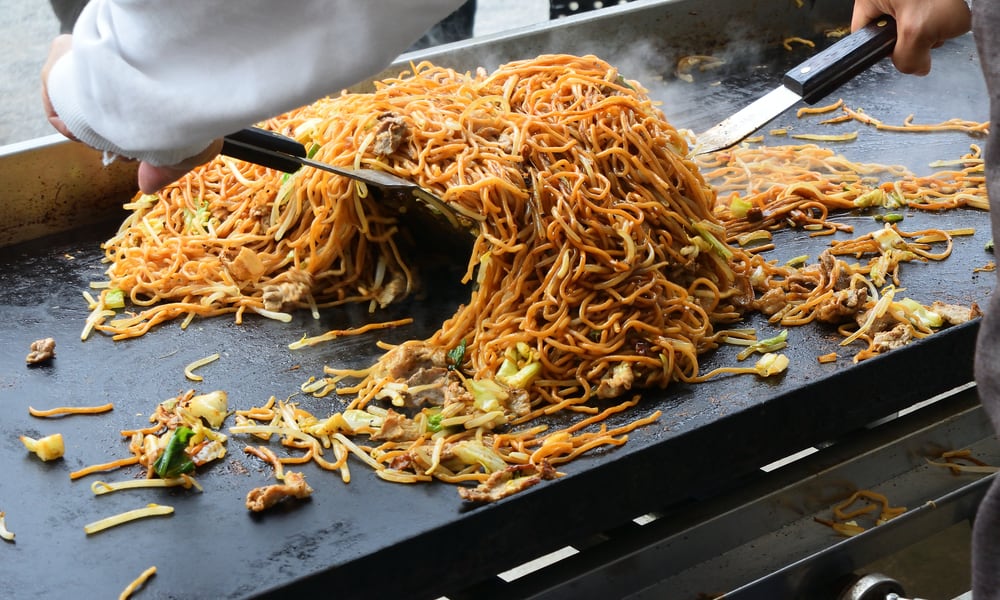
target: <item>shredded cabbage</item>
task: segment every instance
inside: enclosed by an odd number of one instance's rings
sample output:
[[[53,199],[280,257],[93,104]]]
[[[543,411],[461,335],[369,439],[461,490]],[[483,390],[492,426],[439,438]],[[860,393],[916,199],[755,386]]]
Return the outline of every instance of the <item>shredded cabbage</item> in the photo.
[[[489,380],[476,380],[468,379],[464,382],[467,390],[473,395],[474,401],[474,406],[481,411],[486,413],[501,410],[502,412],[505,403],[509,396],[508,392],[500,384],[495,381]]]
[[[467,440],[456,443],[452,447],[452,453],[463,462],[470,465],[479,464],[486,472],[491,473],[504,470],[507,466],[505,461],[494,451],[480,442],[475,440]]]
[[[197,395],[191,398],[187,407],[191,414],[197,417],[204,419],[212,428],[216,429],[220,428],[228,413],[228,398],[226,392],[219,390],[207,394]]]

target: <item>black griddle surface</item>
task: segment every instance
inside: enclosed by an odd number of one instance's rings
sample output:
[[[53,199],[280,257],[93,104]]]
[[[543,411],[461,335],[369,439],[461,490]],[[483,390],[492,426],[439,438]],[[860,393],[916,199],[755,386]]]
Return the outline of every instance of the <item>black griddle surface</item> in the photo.
[[[457,283],[437,286],[424,298],[371,316],[361,307],[325,311],[319,322],[302,313],[289,325],[249,316],[241,326],[228,317],[194,321],[185,332],[173,321],[136,340],[114,342],[100,334],[83,343],[79,338],[87,313],[81,293],[102,276],[100,243],[113,232],[118,222],[76,234],[45,239],[0,251],[0,318],[4,323],[0,353],[0,459],[0,507],[18,541],[0,544],[0,598],[116,597],[128,582],[152,564],[160,571],[141,593],[141,598],[250,598],[319,591],[344,598],[435,597],[662,506],[712,493],[771,460],[839,436],[918,401],[970,380],[976,322],[946,330],[925,340],[855,366],[836,333],[814,326],[789,329],[790,370],[781,378],[721,377],[704,384],[645,393],[643,403],[619,422],[662,410],[660,422],[632,433],[624,448],[593,453],[562,468],[567,476],[487,507],[465,507],[452,486],[439,484],[407,486],[384,482],[355,460],[350,484],[309,465],[304,468],[314,497],[256,517],[242,506],[249,488],[273,482],[269,469],[242,452],[247,437],[230,436],[227,459],[198,475],[205,492],[146,490],[92,496],[90,482],[141,476],[135,467],[70,482],[70,470],[128,455],[120,430],[142,426],[157,403],[186,390],[227,390],[233,410],[291,396],[319,416],[343,407],[341,399],[296,396],[300,385],[327,365],[363,367],[381,354],[374,342],[427,337],[468,295]],[[985,120],[986,102],[981,79],[951,85],[956,72],[979,74],[969,36],[949,43],[935,54],[935,72],[923,79],[901,77],[885,61],[836,94],[890,123],[913,112],[925,122],[954,117]],[[936,215],[907,212],[901,229],[976,227],[976,236],[957,238],[953,257],[943,262],[903,266],[904,294],[926,303],[937,300],[985,305],[995,275],[972,272],[994,257],[983,250],[989,237],[987,213],[962,210]],[[834,146],[853,160],[905,164],[922,174],[931,160],[956,158],[978,141],[962,134],[880,134],[853,123],[860,140]],[[649,85],[677,126],[705,129],[766,87],[720,73],[723,86],[685,88]],[[304,334],[404,316],[414,316],[414,325],[293,352],[286,347]],[[151,502],[173,505],[176,513],[86,536],[85,523]],[[17,436],[41,436],[56,432],[65,435],[66,458],[45,464],[26,452]],[[108,403],[117,406],[112,414],[44,419],[30,418],[26,408]],[[778,236],[775,258],[818,253],[829,240],[789,231]],[[23,363],[31,341],[54,336],[58,354],[51,364],[30,368]],[[217,351],[221,359],[200,369],[203,383],[185,380],[183,366]],[[702,369],[735,364],[733,348],[704,356]],[[865,214],[844,215],[858,234],[881,226]],[[757,80],[772,80],[790,58],[778,55]],[[805,128],[791,113],[768,127]],[[837,349],[841,358],[835,364],[819,365],[814,357]],[[763,337],[778,330],[755,317],[750,320]]]

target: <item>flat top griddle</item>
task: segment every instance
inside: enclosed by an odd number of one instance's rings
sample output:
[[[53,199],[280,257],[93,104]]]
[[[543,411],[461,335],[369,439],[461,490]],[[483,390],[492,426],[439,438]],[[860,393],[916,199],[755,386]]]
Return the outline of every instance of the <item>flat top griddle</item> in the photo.
[[[89,482],[141,476],[136,467],[70,482],[70,470],[128,455],[119,431],[144,425],[157,403],[188,389],[228,391],[233,410],[262,404],[271,396],[294,399],[318,416],[343,407],[343,400],[296,395],[300,385],[327,365],[364,367],[380,355],[376,340],[395,342],[429,335],[469,295],[446,268],[426,296],[370,316],[361,306],[325,311],[319,321],[301,313],[288,325],[253,317],[238,326],[228,317],[194,321],[186,331],[171,322],[138,339],[119,342],[97,335],[83,344],[78,338],[88,311],[80,293],[103,274],[99,245],[121,222],[115,214],[105,226],[0,250],[0,318],[4,324],[0,349],[0,507],[18,541],[0,544],[0,598],[114,597],[141,571],[154,564],[159,571],[141,598],[254,598],[320,591],[346,598],[436,597],[657,508],[739,484],[741,477],[769,461],[834,438],[918,401],[970,380],[977,322],[949,329],[922,341],[855,366],[836,333],[820,327],[791,328],[789,335],[790,370],[777,381],[735,376],[645,393],[641,404],[618,422],[662,410],[660,421],[633,433],[623,448],[593,452],[560,469],[567,475],[490,506],[464,506],[452,485],[400,485],[384,482],[355,460],[350,485],[308,464],[303,470],[315,492],[312,498],[254,516],[242,507],[248,489],[273,482],[270,469],[241,451],[248,438],[230,436],[227,458],[198,475],[206,491],[144,490],[92,496]],[[902,77],[885,61],[836,94],[890,123],[914,113],[925,123],[952,117],[986,120],[986,97],[969,35],[944,45],[936,54],[933,75],[922,79]],[[621,44],[612,33],[666,27],[676,19],[723,22],[691,14],[692,3],[649,3],[506,38],[444,49],[436,58],[473,67],[549,52],[593,52],[615,64],[633,63],[635,44]],[[773,85],[782,70],[804,56],[779,49],[773,36],[754,38],[761,51],[693,84],[676,82],[663,70],[625,72],[648,86],[676,126],[702,130]],[[954,255],[943,263],[903,265],[905,294],[926,303],[936,300],[985,305],[995,276],[972,272],[993,258],[983,249],[990,236],[985,212],[962,210],[936,215],[907,212],[901,229],[976,227],[976,235],[956,239]],[[904,164],[924,174],[932,160],[958,157],[977,141],[962,134],[880,134],[853,124],[862,133],[857,142],[835,145],[852,160]],[[286,346],[305,334],[405,316],[414,316],[414,325],[293,352]],[[85,523],[151,502],[175,506],[175,514],[126,525],[87,537]],[[18,435],[40,436],[58,431],[66,437],[66,458],[43,464],[24,450]],[[29,417],[27,407],[115,403],[113,414],[44,419]],[[775,258],[818,253],[830,240],[787,231],[777,236]],[[58,354],[51,364],[28,369],[23,361],[31,341],[54,336]],[[689,39],[704,39],[703,53],[718,50],[713,39],[663,35],[657,43],[681,53],[699,50]],[[187,381],[184,366],[216,351],[222,358],[200,370],[204,382]],[[702,369],[734,364],[735,349],[723,349],[703,357]],[[880,227],[868,214],[845,215],[859,233]],[[764,3],[720,4],[767,20]],[[778,331],[756,316],[746,322],[765,334]],[[821,366],[814,357],[837,350],[838,362]],[[804,127],[789,113],[772,126]],[[828,16],[803,12],[794,18],[822,20]]]

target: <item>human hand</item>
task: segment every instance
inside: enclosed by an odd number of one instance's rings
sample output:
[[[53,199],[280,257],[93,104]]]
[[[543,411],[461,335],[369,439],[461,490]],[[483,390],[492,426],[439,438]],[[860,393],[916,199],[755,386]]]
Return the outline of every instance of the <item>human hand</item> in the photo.
[[[47,84],[50,71],[57,60],[70,51],[72,44],[72,35],[67,34],[57,36],[50,45],[48,57],[42,68],[41,75],[42,103],[48,121],[59,132],[71,140],[77,139],[65,125],[54,109],[49,97]]]
[[[207,162],[219,154],[222,147],[222,139],[214,141],[202,152],[175,165],[161,166],[155,166],[146,162],[141,162],[138,171],[138,183],[142,192],[148,194],[156,192],[165,186],[177,180],[193,169]]]
[[[966,33],[971,28],[971,17],[969,9],[964,0],[855,0],[851,29],[857,30],[880,16],[887,14],[894,17],[897,23],[897,40],[892,56],[893,63],[900,72],[924,76],[929,73],[931,66],[930,50],[939,46],[949,39]]]

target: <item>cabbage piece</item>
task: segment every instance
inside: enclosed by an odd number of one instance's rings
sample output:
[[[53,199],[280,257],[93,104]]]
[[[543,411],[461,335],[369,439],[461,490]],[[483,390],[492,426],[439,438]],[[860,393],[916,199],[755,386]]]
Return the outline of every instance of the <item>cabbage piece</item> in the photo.
[[[754,368],[757,373],[762,377],[768,377],[785,371],[789,363],[789,359],[783,354],[767,353],[757,362]]]
[[[757,341],[738,353],[737,359],[741,361],[749,357],[753,354],[758,352],[762,354],[779,350],[785,348],[787,344],[788,330],[786,329],[781,331],[778,335],[762,340]]]
[[[352,432],[356,432],[361,429],[367,427],[377,429],[381,427],[384,421],[383,417],[364,410],[353,409],[349,409],[342,412],[344,422],[351,428]]]
[[[187,407],[190,414],[203,419],[214,429],[219,429],[228,413],[228,397],[226,392],[220,390],[205,394],[193,396],[190,400]]]
[[[490,473],[501,471],[505,469],[507,465],[501,456],[491,449],[480,442],[475,440],[466,440],[454,444],[451,449],[454,455],[464,463],[469,465],[478,464],[487,472]]]
[[[509,395],[502,385],[492,380],[476,380],[468,379],[464,382],[467,390],[473,395],[475,408],[485,413],[491,412],[504,409],[504,405]]]
[[[736,196],[730,203],[730,209],[731,213],[734,218],[741,218],[745,217],[753,206],[751,202]]]
[[[894,248],[899,249],[906,249],[907,245],[904,239],[898,234],[896,230],[887,225],[885,227],[872,233],[873,239],[878,242],[882,251],[887,251]]]
[[[902,305],[908,313],[908,316],[916,319],[918,323],[928,328],[941,328],[944,324],[944,320],[941,315],[929,309],[913,299],[908,298],[904,298],[896,303]]]
[[[882,206],[885,199],[885,194],[881,188],[875,188],[857,197],[853,202],[854,206],[859,207],[865,207]]]
[[[692,224],[692,226],[700,237],[707,242],[710,248],[723,258],[729,260],[733,256],[732,252],[725,244],[720,241],[720,238],[725,239],[725,230],[716,224],[703,220]]]
[[[65,448],[62,435],[57,433],[38,439],[34,439],[27,436],[19,436],[21,441],[29,451],[34,453],[43,461],[48,461],[60,458],[64,455]]]
[[[201,446],[197,453],[190,457],[195,466],[200,466],[214,460],[223,459],[226,455],[226,448],[222,442],[215,440],[211,440]]]
[[[124,299],[124,294],[123,290],[116,288],[112,288],[105,293],[104,300],[104,307],[111,309],[115,309],[124,308],[125,304]]]
[[[527,344],[519,341],[515,346],[507,349],[504,360],[497,372],[496,380],[510,387],[520,389],[527,389],[536,378],[541,374],[542,368],[536,352]]]

